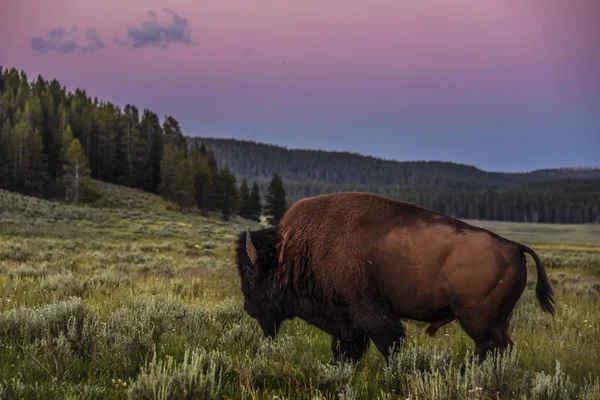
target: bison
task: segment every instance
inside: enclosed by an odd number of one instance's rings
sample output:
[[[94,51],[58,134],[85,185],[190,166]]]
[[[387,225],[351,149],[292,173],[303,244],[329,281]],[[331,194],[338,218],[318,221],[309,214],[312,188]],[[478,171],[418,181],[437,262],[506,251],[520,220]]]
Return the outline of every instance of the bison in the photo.
[[[481,362],[494,349],[504,350],[513,343],[508,332],[511,314],[526,285],[527,272],[525,252],[534,258],[537,274],[536,296],[543,310],[554,315],[553,292],[539,258],[531,248],[451,217],[413,204],[393,200],[374,194],[355,192],[344,192],[303,199],[295,203],[285,214],[278,226],[240,233],[237,240],[236,262],[244,298],[244,310],[258,321],[265,337],[275,337],[283,321],[297,317],[331,335],[334,361],[349,360],[358,362],[365,353],[371,340],[387,362],[393,348],[401,345],[405,335],[401,319],[410,319],[430,323],[427,333],[433,336],[440,327],[457,320],[475,344],[475,352]]]

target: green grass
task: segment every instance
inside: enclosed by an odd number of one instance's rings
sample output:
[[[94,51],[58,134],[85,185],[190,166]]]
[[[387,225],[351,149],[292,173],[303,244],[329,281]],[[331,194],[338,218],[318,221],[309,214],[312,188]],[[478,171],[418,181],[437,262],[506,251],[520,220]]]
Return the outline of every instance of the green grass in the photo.
[[[482,366],[468,364],[464,376],[458,370],[472,353],[472,342],[455,322],[441,329],[434,339],[424,334],[425,324],[407,322],[408,339],[402,352],[397,353],[388,367],[373,345],[360,365],[331,366],[330,337],[300,320],[287,321],[275,341],[264,340],[258,324],[244,313],[234,261],[234,238],[238,231],[259,225],[237,218],[227,224],[215,217],[178,214],[158,197],[112,185],[101,186],[102,198],[92,207],[77,208],[0,191],[0,398],[50,399],[182,399],[186,398],[285,399],[433,399],[526,398],[531,399],[600,398],[600,250],[582,226],[543,228],[528,236],[529,226],[495,225],[508,236],[534,245],[549,268],[557,300],[557,313],[554,319],[541,311],[533,294],[534,273],[529,274],[531,281],[516,308],[510,331],[517,346],[513,353],[491,359]],[[574,232],[581,241],[554,238],[563,228]]]

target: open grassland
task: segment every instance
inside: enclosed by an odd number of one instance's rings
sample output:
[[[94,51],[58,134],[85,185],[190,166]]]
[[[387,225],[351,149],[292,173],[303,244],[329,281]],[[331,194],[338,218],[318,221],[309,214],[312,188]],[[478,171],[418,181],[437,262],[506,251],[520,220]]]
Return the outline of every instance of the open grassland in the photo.
[[[503,222],[499,221],[465,220],[467,222],[480,227],[491,230],[501,235],[517,241],[546,246],[538,246],[538,248],[545,247],[551,245],[555,247],[570,248],[577,250],[581,248],[585,250],[591,248],[600,251],[600,224],[559,224],[537,223]]]
[[[458,372],[471,353],[472,343],[455,322],[441,329],[435,339],[424,334],[425,324],[407,322],[408,342],[388,366],[372,345],[366,358],[357,365],[331,365],[330,337],[299,320],[287,321],[275,341],[264,340],[257,323],[245,314],[234,262],[233,247],[236,233],[255,224],[239,219],[226,223],[216,218],[177,214],[157,197],[109,185],[103,187],[103,198],[96,207],[80,208],[60,205],[0,191],[0,399],[106,399],[208,399],[212,398],[255,399],[341,399],[518,399],[600,399],[600,267],[599,236],[596,228],[523,226],[481,223],[502,234],[534,246],[548,268],[556,292],[557,313],[554,319],[540,310],[533,293],[535,274],[530,267],[530,282],[514,313],[511,330],[516,350],[479,366],[468,364],[464,376]],[[578,239],[555,239],[563,230],[574,231]]]

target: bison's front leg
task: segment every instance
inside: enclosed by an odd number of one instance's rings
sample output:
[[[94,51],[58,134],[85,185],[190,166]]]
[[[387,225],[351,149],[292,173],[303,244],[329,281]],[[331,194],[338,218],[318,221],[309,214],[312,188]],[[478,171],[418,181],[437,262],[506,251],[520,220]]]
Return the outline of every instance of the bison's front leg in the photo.
[[[356,363],[360,361],[368,349],[370,340],[368,336],[363,334],[351,341],[345,340],[338,336],[334,335],[333,334],[331,347],[332,349],[334,359],[334,363],[339,363],[346,361]]]
[[[372,333],[372,339],[376,347],[385,358],[386,363],[388,363],[392,352],[400,350],[404,343],[406,336],[403,326],[400,322],[393,324],[391,324],[380,330]]]

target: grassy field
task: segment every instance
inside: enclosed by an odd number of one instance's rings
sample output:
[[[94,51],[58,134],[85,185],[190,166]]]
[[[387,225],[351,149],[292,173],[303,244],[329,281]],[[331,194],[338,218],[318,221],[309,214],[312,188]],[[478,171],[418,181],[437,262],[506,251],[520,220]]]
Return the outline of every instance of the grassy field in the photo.
[[[473,220],[466,220],[466,222],[491,230],[501,235],[517,241],[526,242],[530,244],[546,245],[550,244],[554,248],[560,247],[564,248],[566,247],[557,245],[595,247],[597,251],[600,251],[600,224],[565,224],[527,223]]]
[[[238,218],[226,224],[217,218],[178,214],[158,197],[109,185],[102,185],[103,198],[94,207],[82,208],[60,205],[0,191],[0,399],[155,399],[303,399],[483,399],[540,399],[600,399],[600,232],[597,227],[524,225],[474,222],[535,247],[547,266],[556,293],[557,313],[554,319],[540,310],[530,284],[517,306],[510,331],[517,348],[511,353],[489,360],[482,366],[468,364],[464,376],[458,371],[473,350],[472,342],[455,322],[441,329],[435,339],[425,335],[425,325],[407,321],[408,341],[387,366],[373,346],[359,365],[327,365],[331,359],[330,337],[299,320],[288,321],[275,341],[264,340],[257,323],[244,314],[232,247],[237,231],[258,225]],[[532,268],[529,277],[536,282]]]

